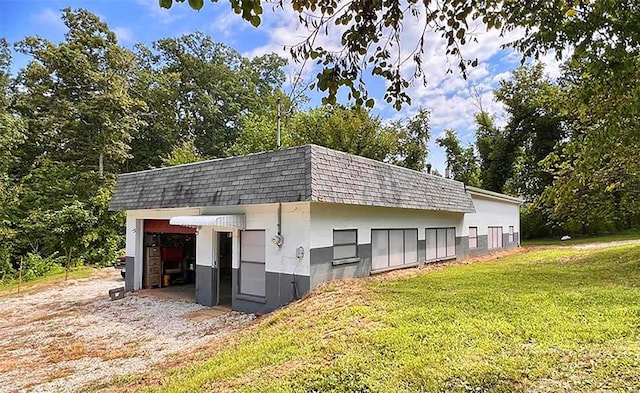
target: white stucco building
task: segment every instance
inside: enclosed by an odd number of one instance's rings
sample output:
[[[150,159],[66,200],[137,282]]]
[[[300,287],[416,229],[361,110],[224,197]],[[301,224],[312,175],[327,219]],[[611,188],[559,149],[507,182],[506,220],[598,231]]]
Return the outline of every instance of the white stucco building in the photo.
[[[471,187],[455,181],[312,145],[120,175],[111,206],[112,210],[126,210],[127,290],[178,284],[193,284],[196,302],[206,305],[229,303],[234,310],[263,313],[271,311],[301,296],[322,282],[339,278],[355,277],[442,260],[458,258],[519,246],[519,199]]]

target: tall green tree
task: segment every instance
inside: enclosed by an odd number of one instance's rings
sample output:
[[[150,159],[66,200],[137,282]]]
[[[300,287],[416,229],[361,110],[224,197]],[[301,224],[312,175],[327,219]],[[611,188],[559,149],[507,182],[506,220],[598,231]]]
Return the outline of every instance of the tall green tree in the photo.
[[[244,116],[259,115],[275,109],[275,102],[285,78],[282,68],[286,63],[284,59],[271,54],[248,59],[226,45],[213,41],[211,37],[199,32],[176,38],[167,38],[154,42],[150,48],[140,45],[135,49],[140,67],[134,91],[147,102],[149,109],[143,116],[147,125],[140,128],[134,136],[133,147],[133,158],[129,163],[129,170],[162,165],[161,159],[168,156],[172,150],[181,146],[184,140],[192,140],[199,155],[205,158],[217,158],[226,156],[235,142],[241,129]]]
[[[10,73],[11,59],[8,42],[4,39],[0,39],[0,151],[3,151],[0,155],[0,240],[0,281],[7,275],[11,274],[14,270],[11,263],[11,256],[14,249],[14,243],[16,232],[12,225],[12,220],[15,214],[16,192],[16,182],[14,177],[10,175],[10,169],[17,164],[16,150],[24,143],[23,121],[10,109],[11,93],[10,87],[11,77]]]
[[[560,151],[549,155],[544,162],[554,177],[553,185],[549,187],[538,201],[539,208],[546,212],[553,227],[581,233],[603,233],[640,226],[640,164],[637,158],[640,157],[640,56],[622,52],[614,62],[604,67],[601,63],[585,58],[568,63],[563,81],[567,90],[567,97],[571,98],[570,105],[565,105],[565,115],[572,120],[570,137],[562,141]]]
[[[436,139],[436,144],[445,150],[446,159],[446,163],[452,172],[453,179],[460,181],[468,185],[480,187],[480,169],[473,146],[463,147],[454,130],[445,130],[444,135]]]
[[[397,133],[398,146],[396,156],[391,160],[394,164],[423,172],[428,154],[428,143],[430,139],[430,115],[429,111],[423,108],[419,108],[416,114],[404,121],[396,122],[392,123],[391,128]]]
[[[553,181],[553,176],[541,163],[549,154],[555,151],[556,144],[569,134],[561,110],[565,105],[565,93],[559,85],[552,82],[544,73],[544,67],[541,63],[531,66],[523,66],[514,71],[511,78],[502,82],[500,88],[495,91],[496,100],[504,104],[507,117],[507,123],[504,128],[505,138],[513,142],[522,153],[513,163],[513,175],[509,183],[510,190],[530,201],[543,192]]]
[[[39,37],[28,37],[16,44],[18,51],[33,58],[28,66],[19,73],[17,80],[19,86],[15,106],[22,116],[28,120],[27,136],[31,144],[27,158],[31,163],[39,154],[46,154],[57,160],[74,161],[81,170],[94,170],[101,174],[105,171],[115,172],[128,156],[130,135],[140,123],[136,112],[144,105],[142,101],[132,98],[129,93],[129,84],[135,72],[135,59],[132,53],[119,46],[114,33],[95,15],[83,9],[73,10],[67,8],[62,11],[62,19],[68,29],[63,42],[56,44]]]

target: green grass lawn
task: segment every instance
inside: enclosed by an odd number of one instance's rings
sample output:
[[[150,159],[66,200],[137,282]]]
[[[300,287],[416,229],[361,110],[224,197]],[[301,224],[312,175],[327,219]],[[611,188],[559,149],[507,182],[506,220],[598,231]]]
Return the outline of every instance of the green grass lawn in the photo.
[[[549,238],[539,239],[525,240],[521,241],[523,246],[546,246],[551,245],[566,246],[598,242],[610,242],[615,241],[636,240],[640,239],[640,230],[629,230],[616,234],[594,237],[577,237],[567,241],[561,241],[559,236],[553,239]]]
[[[29,281],[23,282],[20,287],[21,292],[32,290],[36,288],[46,287],[63,282],[65,278],[65,273],[63,269],[52,273],[52,274],[34,279]],[[70,271],[68,280],[84,278],[91,276],[95,270],[93,267],[81,266]],[[0,297],[9,296],[17,294],[18,288],[18,282],[17,280],[4,284],[0,283]]]
[[[604,391],[637,392],[640,386],[640,244],[599,250],[547,249],[524,252],[488,262],[455,266],[393,281],[376,279],[331,283],[307,299],[267,316],[253,328],[232,340],[208,360],[164,374],[160,387],[143,387],[144,391],[190,392],[195,391],[288,392],[597,392]],[[148,384],[141,378],[137,384],[128,380],[127,389]]]

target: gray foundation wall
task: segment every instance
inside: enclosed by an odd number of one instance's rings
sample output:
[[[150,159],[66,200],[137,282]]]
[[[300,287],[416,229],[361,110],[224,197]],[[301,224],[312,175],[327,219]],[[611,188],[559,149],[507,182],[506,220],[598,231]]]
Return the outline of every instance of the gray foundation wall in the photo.
[[[469,240],[468,236],[458,237],[456,239],[456,247],[457,259],[480,256],[492,252],[497,252],[513,248],[519,246],[519,233],[514,233],[514,237],[513,242],[509,242],[509,235],[503,233],[503,247],[489,250],[488,245],[488,235],[478,235],[478,248],[469,249]]]
[[[360,244],[358,247],[358,257],[354,260],[349,260],[346,264],[339,261],[333,261],[333,247],[314,248],[310,250],[311,278],[311,288],[315,287],[321,283],[337,279],[354,278],[367,276],[371,274],[371,244]],[[469,250],[469,240],[467,236],[456,238],[456,259],[460,259],[479,256],[490,252],[495,252],[519,246],[519,233],[514,233],[514,242],[508,243],[508,234],[504,235],[503,244],[503,249],[488,250],[488,235],[478,235],[478,247]],[[418,259],[419,263],[424,263],[426,258],[426,240],[418,240]]]
[[[311,289],[315,287],[320,283],[337,279],[358,277],[362,277],[370,275],[371,269],[371,244],[358,244],[358,257],[356,258],[344,261],[333,261],[333,247],[327,247],[311,249],[310,252]]]
[[[125,279],[125,291],[133,291],[134,289],[135,266],[135,261],[134,257],[127,256],[126,259],[126,265],[125,270],[126,268]]]
[[[239,293],[239,269],[232,269],[232,309],[243,312],[262,314],[270,312],[295,300],[300,298],[310,291],[310,276],[305,276],[274,272],[265,272],[265,297],[260,297]]]
[[[261,314],[268,313],[293,301],[302,297],[313,288],[320,284],[331,280],[369,276],[371,272],[371,244],[359,244],[358,249],[358,258],[344,261],[333,261],[333,247],[327,247],[310,249],[310,276],[294,275],[285,273],[265,272],[266,297],[258,297],[239,293],[239,269],[232,269],[232,308],[237,311]],[[519,233],[515,233],[513,242],[508,242],[508,234],[503,234],[503,249],[488,250],[488,235],[478,235],[478,248],[468,249],[469,241],[467,236],[456,238],[456,251],[457,259],[479,256],[485,254],[519,246]],[[214,268],[196,265],[196,302],[208,306],[213,305],[213,297],[214,285],[217,273]],[[418,259],[420,263],[424,263],[426,255],[426,240],[418,240]],[[133,275],[126,274],[131,278],[131,286],[133,282]],[[129,269],[129,260],[127,260],[127,269]]]
[[[217,304],[214,301],[214,293],[217,297],[217,277],[218,279],[217,269],[209,266],[196,265],[195,279],[196,303],[206,306],[213,306]]]

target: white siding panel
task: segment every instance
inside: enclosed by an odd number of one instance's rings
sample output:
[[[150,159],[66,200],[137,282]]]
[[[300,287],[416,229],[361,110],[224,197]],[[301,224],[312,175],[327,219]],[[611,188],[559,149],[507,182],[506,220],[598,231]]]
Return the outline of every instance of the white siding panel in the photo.
[[[455,240],[455,229],[453,228],[447,228],[447,240],[446,238],[447,246],[447,257],[453,257],[456,255]]]
[[[447,254],[446,239],[447,230],[444,228],[438,228],[437,231],[437,257],[438,259],[445,258]]]
[[[403,230],[389,230],[389,264],[391,267],[400,266],[404,264],[404,239]]]
[[[387,268],[389,265],[389,261],[388,257],[389,253],[388,235],[388,231],[384,230],[373,230],[371,234],[372,238],[372,270],[377,270]]]
[[[436,233],[436,229],[426,229],[426,260],[431,261],[436,260],[437,256],[437,244],[436,239],[437,235]]]
[[[413,230],[409,229],[404,231],[405,251],[405,264],[414,263],[418,261],[417,243],[418,235],[418,229]]]

